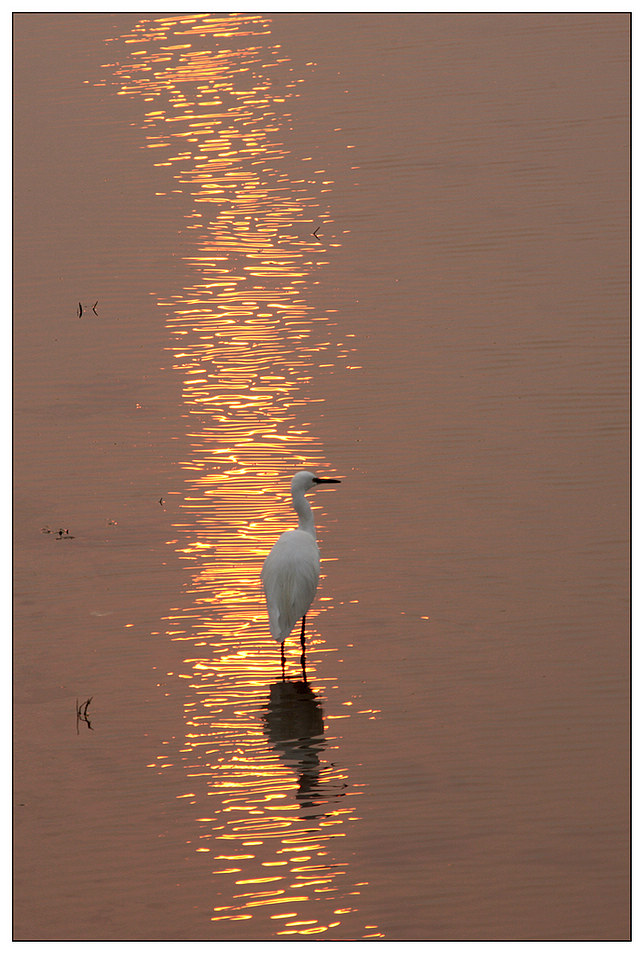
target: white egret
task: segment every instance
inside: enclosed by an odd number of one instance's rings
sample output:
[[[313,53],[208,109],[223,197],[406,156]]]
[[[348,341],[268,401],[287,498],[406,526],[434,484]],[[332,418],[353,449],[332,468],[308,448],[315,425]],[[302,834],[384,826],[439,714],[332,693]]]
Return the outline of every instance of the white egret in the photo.
[[[298,515],[298,529],[284,532],[274,544],[263,565],[261,577],[268,610],[270,632],[281,647],[282,671],[284,676],[284,643],[298,621],[302,619],[300,639],[302,648],[301,663],[305,682],[305,624],[306,614],[314,598],[320,576],[320,558],[312,510],[304,494],[319,484],[340,483],[336,478],[319,478],[307,470],[295,474],[291,482],[291,490],[294,508]]]

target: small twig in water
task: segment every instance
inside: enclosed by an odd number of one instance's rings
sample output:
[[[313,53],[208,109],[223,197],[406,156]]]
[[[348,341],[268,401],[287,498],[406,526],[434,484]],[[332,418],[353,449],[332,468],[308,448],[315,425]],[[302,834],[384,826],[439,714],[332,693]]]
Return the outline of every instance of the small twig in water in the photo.
[[[87,714],[87,709],[93,698],[94,697],[89,697],[84,703],[78,704],[78,699],[76,699],[77,732],[78,735],[79,731],[79,727],[80,721],[84,721],[87,725],[89,730],[93,730],[90,720]]]

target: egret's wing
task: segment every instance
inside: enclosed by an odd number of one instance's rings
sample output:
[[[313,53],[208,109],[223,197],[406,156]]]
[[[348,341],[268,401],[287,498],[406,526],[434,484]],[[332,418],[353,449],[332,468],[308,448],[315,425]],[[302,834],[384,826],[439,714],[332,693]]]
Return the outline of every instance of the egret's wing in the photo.
[[[315,595],[320,573],[319,553],[317,545],[311,535],[303,531],[296,530],[287,532],[278,539],[265,561],[261,575],[269,616],[270,632],[278,642],[283,642],[290,633],[297,621],[307,613]]]

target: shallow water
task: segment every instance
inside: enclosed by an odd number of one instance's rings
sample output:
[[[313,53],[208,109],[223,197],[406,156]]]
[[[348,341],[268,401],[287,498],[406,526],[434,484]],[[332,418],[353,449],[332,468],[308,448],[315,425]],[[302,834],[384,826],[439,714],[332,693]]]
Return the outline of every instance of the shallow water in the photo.
[[[68,15],[17,15],[15,54],[14,930],[17,939],[624,939],[629,932],[629,60],[629,18],[624,15],[469,16]],[[289,477],[303,466],[343,481],[313,497],[324,572],[308,625],[306,686],[295,636],[287,644],[287,682],[269,633],[258,573],[274,538],[291,524]]]

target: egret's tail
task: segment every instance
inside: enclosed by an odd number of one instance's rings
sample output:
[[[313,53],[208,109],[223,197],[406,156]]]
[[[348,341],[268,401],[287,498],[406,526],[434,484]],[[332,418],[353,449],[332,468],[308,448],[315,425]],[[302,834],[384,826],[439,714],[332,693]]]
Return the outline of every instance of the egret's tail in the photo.
[[[284,642],[290,633],[293,624],[287,629],[280,619],[280,612],[278,607],[267,599],[267,604],[269,619],[269,627],[272,637],[280,644]]]

